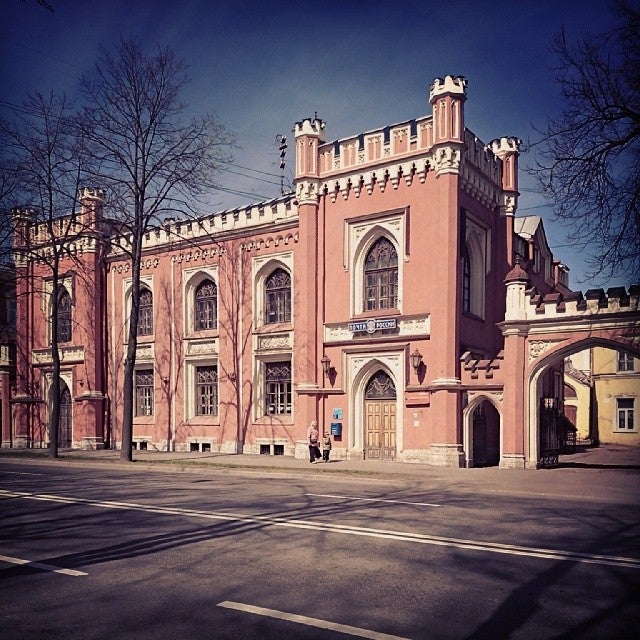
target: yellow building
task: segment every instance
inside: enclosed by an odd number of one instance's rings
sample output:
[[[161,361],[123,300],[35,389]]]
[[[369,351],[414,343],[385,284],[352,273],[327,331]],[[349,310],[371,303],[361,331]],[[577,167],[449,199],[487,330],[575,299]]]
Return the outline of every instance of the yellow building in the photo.
[[[622,444],[629,445],[640,444],[640,421],[638,417],[638,411],[640,399],[640,360],[625,352],[598,347],[591,349],[593,398],[592,414],[595,420],[594,434],[601,443]]]

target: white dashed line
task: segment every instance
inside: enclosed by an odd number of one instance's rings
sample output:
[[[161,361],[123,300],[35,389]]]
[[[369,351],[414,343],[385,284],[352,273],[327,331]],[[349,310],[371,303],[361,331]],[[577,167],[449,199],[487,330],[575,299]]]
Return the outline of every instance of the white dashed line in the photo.
[[[356,627],[331,622],[324,620],[285,612],[241,603],[228,601],[223,601],[216,606],[287,621],[323,629],[331,630],[350,635],[375,640],[409,640],[399,636],[382,633]]]
[[[0,561],[12,564],[26,566],[55,573],[73,576],[85,576],[89,574],[84,572],[71,569],[66,569],[43,563],[30,561],[30,560],[0,555]]]
[[[220,512],[212,512],[171,507],[157,507],[147,504],[94,500],[61,496],[4,490],[0,489],[0,498],[13,498],[93,506],[97,508],[132,510],[151,513],[191,517],[209,520],[217,520],[328,532],[338,534],[384,539],[428,545],[447,547],[497,554],[530,557],[540,559],[566,561],[579,563],[640,569],[640,560],[636,558],[585,553],[546,548],[540,548],[431,535],[416,533],[319,522],[321,521],[291,519],[274,516],[247,516],[239,514]]]
[[[435,507],[440,507],[443,505],[439,504],[422,502],[404,501],[387,499],[358,497],[342,495],[308,493],[304,495],[313,497],[317,497],[349,500],[360,501],[377,502],[409,505]]]

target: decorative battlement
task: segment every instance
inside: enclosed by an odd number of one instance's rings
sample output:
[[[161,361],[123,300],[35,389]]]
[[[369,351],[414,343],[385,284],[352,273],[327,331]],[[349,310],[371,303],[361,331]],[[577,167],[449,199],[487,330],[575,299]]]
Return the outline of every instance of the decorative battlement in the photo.
[[[463,384],[467,375],[472,382],[480,378],[486,380],[492,380],[495,372],[499,370],[504,357],[503,351],[500,351],[495,358],[489,359],[482,359],[474,357],[469,350],[460,357],[462,373],[463,372],[462,380]]]
[[[519,154],[520,144],[521,146],[521,140],[516,137],[511,136],[507,137],[503,137],[494,139],[487,145],[497,157],[502,158],[508,154]]]
[[[93,200],[97,201],[104,202],[105,198],[105,191],[102,189],[94,187],[84,187],[79,190],[78,194],[78,198],[80,201],[87,200]]]
[[[312,118],[307,118],[295,123],[293,131],[296,138],[300,136],[307,135],[318,137],[320,137],[326,126],[326,122],[316,117]]]
[[[274,225],[289,226],[298,221],[298,209],[293,203],[293,194],[288,194],[281,198],[254,204],[241,208],[229,209],[196,219],[178,220],[167,218],[164,223],[147,232],[143,239],[143,251],[156,249],[164,245],[197,244],[204,241],[211,241],[211,236],[227,233],[231,234],[251,229],[258,231],[263,227],[271,232],[275,231]],[[117,243],[122,249],[112,249],[112,255],[119,255],[130,243],[128,236],[122,236]]]
[[[429,95],[430,103],[438,96],[446,94],[456,94],[466,99],[466,89],[468,82],[464,76],[455,76],[447,75],[443,78],[436,78],[431,85]]]
[[[607,289],[606,294],[604,289],[590,289],[584,295],[581,291],[564,294],[556,292],[543,294],[537,291],[535,287],[527,290],[528,304],[525,309],[527,319],[541,316],[550,317],[582,315],[607,314],[619,312],[636,313],[640,310],[640,285],[631,285],[628,290],[624,287],[615,287]]]

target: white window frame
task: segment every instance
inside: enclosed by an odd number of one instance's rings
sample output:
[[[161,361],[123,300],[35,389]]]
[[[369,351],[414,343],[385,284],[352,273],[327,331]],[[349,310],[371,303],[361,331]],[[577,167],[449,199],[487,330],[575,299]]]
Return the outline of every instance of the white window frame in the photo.
[[[131,304],[132,282],[132,278],[128,278],[122,281],[123,286],[122,297],[124,314],[122,318],[123,335],[125,336],[125,343],[128,343],[129,333],[129,319],[131,311]],[[153,276],[140,276],[140,288],[146,287],[151,291],[153,303],[153,321],[154,319],[153,332],[149,335],[137,336],[137,340],[152,341],[155,339],[156,325],[155,321],[157,308],[157,297],[154,288],[154,283]]]
[[[294,363],[293,354],[289,350],[277,353],[263,354],[256,356],[255,361],[254,384],[254,416],[255,420],[272,419],[288,422],[293,421],[295,413]],[[291,413],[287,414],[269,414],[265,413],[266,409],[266,363],[283,362],[288,361],[291,368]]]
[[[293,253],[290,251],[264,256],[256,257],[252,259],[252,279],[254,292],[253,297],[253,311],[254,327],[265,327],[265,287],[266,281],[269,277],[276,269],[280,268],[284,270],[289,274],[291,281],[291,323],[293,326],[295,319],[295,308],[293,302],[295,299],[295,283],[293,267]]]
[[[615,408],[614,425],[613,431],[617,433],[638,433],[638,424],[636,400],[635,396],[616,396]],[[632,420],[632,429],[619,427],[619,420],[621,411],[623,411],[626,417],[631,412]],[[619,404],[621,400],[624,401],[631,401],[632,406],[629,408],[621,408]],[[627,418],[625,418],[625,425],[627,421]]]
[[[379,238],[383,237],[392,242],[396,249],[398,257],[397,309],[401,314],[403,306],[403,296],[404,264],[409,258],[407,242],[407,232],[409,209],[405,208],[381,212],[373,215],[367,215],[345,220],[344,225],[343,266],[345,272],[350,272],[350,298],[351,302],[350,315],[354,317],[364,313],[365,304],[364,275],[364,264],[369,251],[373,245]],[[384,315],[385,310],[380,310],[380,315]]]
[[[199,335],[208,331],[218,331],[220,324],[220,293],[218,266],[213,264],[213,266],[201,267],[193,269],[184,270],[182,275],[183,283],[183,302],[184,330],[185,336]],[[217,290],[216,319],[216,328],[208,330],[195,330],[195,292],[198,286],[205,280],[211,280],[216,284]]]
[[[221,373],[219,359],[218,357],[209,357],[191,358],[185,361],[184,399],[184,408],[186,419],[191,422],[198,421],[219,423],[220,407]],[[201,415],[197,413],[196,398],[196,368],[205,366],[215,366],[217,370],[218,383],[217,396],[218,404],[216,413],[209,415]]]

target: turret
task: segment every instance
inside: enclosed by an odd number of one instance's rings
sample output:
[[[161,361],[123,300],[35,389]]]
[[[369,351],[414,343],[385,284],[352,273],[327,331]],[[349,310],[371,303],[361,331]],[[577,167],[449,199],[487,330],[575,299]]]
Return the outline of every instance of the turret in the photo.
[[[325,128],[325,123],[316,116],[312,119],[308,118],[296,123],[293,130],[295,135],[296,153],[296,169],[295,173],[296,195],[299,203],[308,202],[316,202],[318,194],[318,175],[319,171],[318,152],[319,145],[323,142],[322,133]]]
[[[436,78],[430,88],[429,100],[432,106],[433,122],[433,162],[437,176],[447,173],[457,174],[462,157],[462,147],[464,143],[464,105],[466,98],[466,92],[467,80],[461,76],[448,76],[443,79]]]
[[[80,213],[78,217],[78,221],[84,230],[98,230],[102,219],[103,208],[105,197],[104,190],[97,188],[84,187],[79,190],[78,197],[81,206]]]

